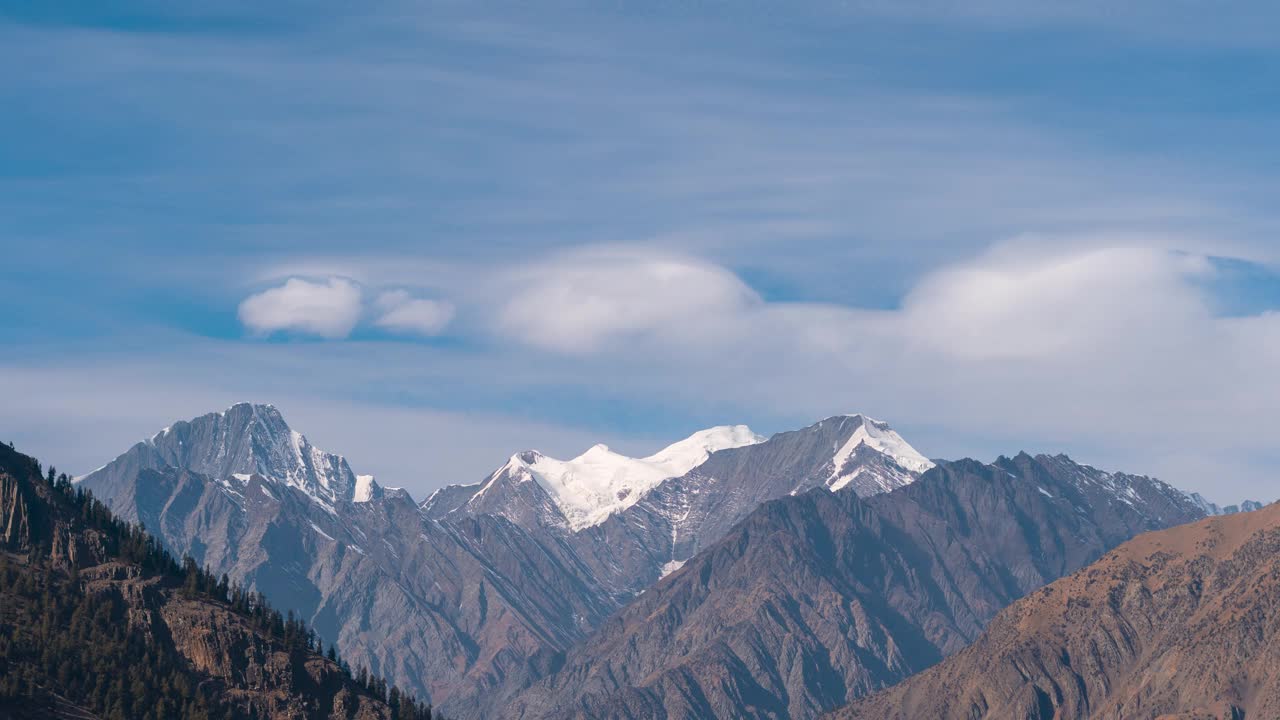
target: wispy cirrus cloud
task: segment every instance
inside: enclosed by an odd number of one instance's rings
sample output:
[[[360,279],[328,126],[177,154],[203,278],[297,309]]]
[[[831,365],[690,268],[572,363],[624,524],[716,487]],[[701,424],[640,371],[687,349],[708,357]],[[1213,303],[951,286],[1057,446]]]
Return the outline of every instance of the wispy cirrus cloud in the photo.
[[[345,451],[342,420],[404,406],[486,418],[506,439],[477,439],[510,452],[540,441],[519,434],[540,422],[608,435],[668,441],[703,424],[747,421],[766,431],[860,409],[892,419],[920,447],[941,456],[1052,449],[1212,490],[1219,470],[1232,500],[1266,484],[1270,417],[1280,297],[1266,282],[1228,318],[1213,300],[1246,293],[1212,258],[1239,257],[1250,269],[1279,261],[1274,102],[1274,24],[1189,3],[872,3],[802,3],[763,13],[749,8],[582,14],[565,7],[343,5],[343,23],[254,3],[204,12],[147,4],[127,13],[27,19],[23,10],[0,18],[0,62],[30,70],[5,79],[19,109],[0,116],[8,147],[0,187],[6,304],[0,323],[19,342],[4,362],[73,356],[81,362],[5,385],[30,408],[57,394],[60,414],[93,403],[102,427],[129,396],[87,391],[105,358],[142,371],[129,389],[153,397],[154,428],[223,400],[307,398]],[[424,464],[418,443],[377,445],[377,459],[398,484]],[[259,341],[265,334],[343,339],[323,346]],[[361,293],[359,302],[305,299],[332,295],[335,276]],[[474,454],[465,459],[476,478],[494,461]],[[162,394],[146,387],[162,370],[172,374]],[[431,450],[449,456],[461,432]],[[482,435],[486,422],[457,424]]]

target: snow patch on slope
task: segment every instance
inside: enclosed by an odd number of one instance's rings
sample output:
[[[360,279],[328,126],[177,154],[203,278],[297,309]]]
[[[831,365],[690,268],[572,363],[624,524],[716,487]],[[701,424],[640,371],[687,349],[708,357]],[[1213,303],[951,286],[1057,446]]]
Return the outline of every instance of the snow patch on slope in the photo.
[[[352,501],[358,503],[369,502],[373,497],[376,484],[373,475],[357,475]]]
[[[660,569],[660,577],[665,577],[683,567],[686,562],[682,560],[680,561],[673,560],[664,564]]]

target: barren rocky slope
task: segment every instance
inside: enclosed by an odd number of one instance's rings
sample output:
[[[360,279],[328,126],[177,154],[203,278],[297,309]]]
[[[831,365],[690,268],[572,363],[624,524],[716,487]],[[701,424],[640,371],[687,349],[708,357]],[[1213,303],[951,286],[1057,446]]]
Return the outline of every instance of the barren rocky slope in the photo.
[[[932,718],[1026,718],[1030,720],[1161,718],[1245,720],[1280,717],[1280,503],[1257,511],[1212,518],[1135,538],[1086,568],[1036,592],[1002,612],[979,641],[947,661],[884,692],[862,700],[831,716],[842,720]]]
[[[567,656],[563,669],[521,695],[505,714],[514,718],[807,718],[905,678],[964,648],[999,610],[1031,590],[1083,566],[1137,533],[1190,521],[1204,514],[1179,491],[1152,479],[1100,472],[1065,458],[1022,455],[987,465],[972,461],[944,463],[905,488],[863,499],[851,492],[814,491],[764,504],[720,541],[618,613]]]

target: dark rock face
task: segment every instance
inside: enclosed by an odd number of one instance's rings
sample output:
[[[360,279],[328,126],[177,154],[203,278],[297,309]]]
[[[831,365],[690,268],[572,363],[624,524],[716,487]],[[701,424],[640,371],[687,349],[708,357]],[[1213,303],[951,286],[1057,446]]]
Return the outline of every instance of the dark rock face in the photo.
[[[280,638],[267,634],[224,602],[207,597],[187,597],[179,590],[180,578],[126,561],[118,554],[119,538],[86,522],[64,493],[40,479],[35,461],[0,445],[0,518],[4,518],[0,557],[5,573],[20,579],[7,582],[0,596],[0,629],[6,633],[6,649],[22,648],[29,628],[11,625],[10,618],[28,616],[28,605],[52,594],[94,598],[99,610],[106,604],[120,609],[129,642],[121,642],[121,669],[159,655],[180,658],[187,681],[239,717],[273,720],[320,718],[335,720],[392,720],[392,708],[355,683],[339,666],[311,650],[288,649]],[[58,677],[44,675],[16,650],[14,656],[0,656],[0,670],[33,676],[42,693],[54,699],[51,707],[32,707],[32,699],[0,699],[0,717],[45,717],[92,718],[90,712],[59,695]],[[54,628],[47,630],[55,636],[58,652],[76,652]]]
[[[1181,718],[1280,718],[1280,509],[1276,504],[1257,511],[1227,515],[1137,537],[1084,569],[1034,593],[1002,612],[978,641],[945,662],[882,693],[864,699],[832,715],[836,718],[898,719],[917,718],[1026,718],[1030,720],[1113,719],[1140,717]]]
[[[906,488],[860,500],[854,492],[815,491],[766,503],[716,543],[631,603],[570,652],[560,670],[519,696],[503,714],[515,718],[806,718],[921,671],[970,643],[1000,609],[1028,592],[1084,565],[1135,534],[1200,518],[1203,513],[1179,491],[1151,479],[1103,473],[1060,457],[1022,455],[986,466],[973,461],[942,464]]]

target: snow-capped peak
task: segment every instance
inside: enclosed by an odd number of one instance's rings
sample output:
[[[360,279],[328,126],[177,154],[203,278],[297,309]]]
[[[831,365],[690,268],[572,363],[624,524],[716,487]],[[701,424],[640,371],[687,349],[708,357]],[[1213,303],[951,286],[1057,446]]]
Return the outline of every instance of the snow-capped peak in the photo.
[[[745,425],[733,425],[731,426],[717,426],[697,432],[685,439],[677,442],[646,458],[647,462],[667,468],[672,471],[671,477],[681,475],[706,461],[710,454],[718,450],[745,446],[763,442],[766,438],[755,433]]]
[[[575,531],[601,523],[612,514],[631,506],[650,489],[668,478],[682,475],[705,461],[712,452],[761,442],[764,438],[739,425],[712,428],[698,432],[645,458],[634,458],[617,453],[604,444],[597,444],[573,459],[564,462],[535,451],[514,454],[505,465],[493,474],[473,497],[473,502],[484,496],[493,485],[504,478],[517,482],[533,480],[545,489],[568,522],[569,529]]]
[[[917,451],[886,423],[860,414],[843,416],[840,420],[856,422],[856,427],[832,458],[831,473],[827,481],[827,487],[837,491],[851,482],[863,471],[865,466],[848,467],[850,460],[860,446],[864,446],[887,457],[902,468],[914,474],[920,474],[934,467],[934,463]]]
[[[291,429],[273,405],[241,402],[221,411],[171,425],[143,442],[164,464],[196,471],[218,480],[228,480],[238,475],[258,474],[269,481],[296,487],[328,507],[338,500],[355,501],[357,494],[370,498],[377,494],[377,487],[370,476],[366,483],[359,482],[343,457],[314,447],[304,435]]]

